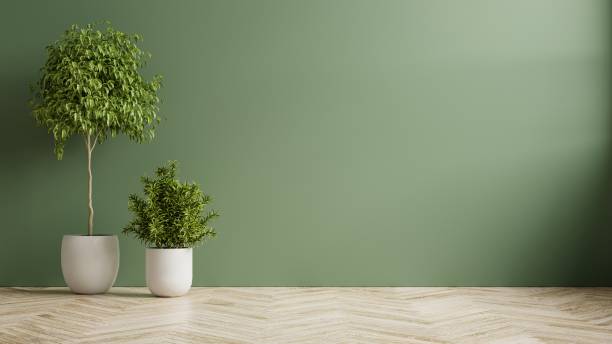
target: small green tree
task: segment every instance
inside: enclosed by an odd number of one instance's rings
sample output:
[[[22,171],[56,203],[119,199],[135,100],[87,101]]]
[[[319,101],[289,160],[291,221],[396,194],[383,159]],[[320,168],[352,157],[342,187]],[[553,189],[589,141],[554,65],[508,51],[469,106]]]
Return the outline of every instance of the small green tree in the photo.
[[[161,76],[157,75],[147,82],[139,72],[151,55],[144,52],[135,44],[140,40],[139,34],[127,34],[116,30],[107,22],[100,30],[96,24],[90,24],[83,27],[72,25],[60,39],[47,47],[47,61],[41,69],[41,78],[32,88],[33,97],[30,103],[37,122],[53,134],[55,145],[55,155],[61,161],[66,141],[73,135],[81,135],[86,145],[88,177],[88,234],[93,235],[92,170],[92,153],[97,144],[120,133],[127,135],[130,139],[139,142],[147,141],[153,138],[155,127],[159,122],[158,111],[159,100],[157,92],[161,86]]]
[[[134,213],[135,217],[123,230],[124,234],[132,233],[147,245],[159,248],[178,248],[193,247],[203,240],[216,235],[215,229],[207,225],[209,221],[219,216],[214,210],[203,215],[204,208],[211,202],[211,198],[203,193],[198,185],[194,183],[182,183],[176,179],[176,161],[171,161],[165,166],[159,167],[156,172],[156,178],[142,177],[141,180],[144,185],[145,199],[133,194],[129,196],[128,208]]]

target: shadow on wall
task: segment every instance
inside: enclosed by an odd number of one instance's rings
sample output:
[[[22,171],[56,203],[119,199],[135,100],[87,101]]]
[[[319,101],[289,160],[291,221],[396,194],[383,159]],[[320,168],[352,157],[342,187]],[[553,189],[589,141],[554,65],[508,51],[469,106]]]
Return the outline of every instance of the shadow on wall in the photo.
[[[608,78],[605,92],[608,94],[606,108],[608,115],[607,136],[608,142],[606,153],[606,160],[602,165],[602,171],[600,181],[596,188],[598,197],[593,200],[592,207],[583,211],[587,220],[578,230],[582,230],[581,241],[576,243],[576,248],[580,251],[575,256],[580,258],[574,265],[573,275],[569,276],[568,282],[582,281],[581,285],[612,286],[612,262],[609,258],[612,247],[612,99],[612,61],[609,61],[607,69]],[[612,21],[608,21],[608,40],[609,44],[607,48],[609,57],[612,47]],[[612,4],[608,4],[608,15],[612,18]],[[608,272],[605,276],[598,276],[598,272]]]
[[[574,253],[570,255],[577,258],[576,262],[571,262],[566,266],[568,273],[565,285],[590,286],[612,286],[612,262],[609,258],[609,253],[612,248],[612,158],[608,156],[608,160],[602,169],[602,176],[597,187],[599,192],[590,204],[591,208],[581,209],[585,222],[572,224],[578,234],[576,236],[577,240],[574,244]],[[608,147],[607,153],[612,155],[612,147]],[[541,253],[545,255],[546,251]]]
[[[0,101],[3,107],[3,134],[0,138],[0,151],[6,163],[16,168],[20,168],[38,158],[42,158],[47,159],[49,154],[49,143],[53,141],[43,128],[37,128],[34,118],[32,116],[28,103],[30,97],[29,86],[34,79],[27,76],[32,74],[31,71],[22,71],[22,75],[15,75],[2,78],[2,82],[0,82]]]
[[[568,282],[585,281],[580,285],[612,286],[612,261],[609,257],[612,249],[612,103],[610,91],[612,90],[612,61],[609,62],[608,71],[607,91],[609,95],[607,104],[608,120],[607,130],[608,134],[608,143],[606,153],[606,160],[603,166],[599,185],[597,185],[598,197],[593,200],[592,208],[583,210],[587,220],[582,229],[583,233],[580,241],[575,244],[580,253],[575,255],[580,258],[575,264],[573,274],[569,277]],[[609,41],[612,41],[612,21],[609,30]],[[608,272],[605,276],[596,277],[603,272]],[[612,13],[612,6],[608,12]]]
[[[0,229],[0,234],[5,244],[0,254],[0,260],[15,262],[11,264],[2,264],[0,274],[0,284],[20,282],[23,278],[23,271],[42,271],[33,267],[42,262],[59,262],[59,246],[54,244],[54,250],[49,250],[50,241],[57,241],[55,231],[48,228],[34,228],[36,223],[48,223],[49,227],[60,226],[62,214],[55,214],[49,202],[54,199],[54,187],[58,184],[49,182],[58,166],[53,164],[52,138],[44,129],[37,126],[32,116],[28,103],[30,97],[29,86],[37,78],[36,69],[20,69],[11,69],[11,74],[3,76],[0,80],[0,101],[3,119],[0,140],[0,151],[2,158],[0,205],[0,215],[4,220],[4,225]],[[39,276],[40,280],[55,281],[61,274],[58,264],[53,264],[57,269],[49,269]],[[13,63],[14,66],[30,66],[28,63]]]

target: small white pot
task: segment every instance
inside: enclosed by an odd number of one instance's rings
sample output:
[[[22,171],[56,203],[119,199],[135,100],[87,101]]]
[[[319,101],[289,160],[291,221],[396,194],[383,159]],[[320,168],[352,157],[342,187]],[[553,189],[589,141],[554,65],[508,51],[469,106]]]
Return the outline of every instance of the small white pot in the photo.
[[[146,248],[146,276],[147,286],[154,295],[162,297],[172,297],[181,296],[187,293],[191,287],[192,283],[192,248],[174,248],[170,249],[160,248]]]
[[[83,294],[95,294],[104,293],[110,289],[116,280],[119,266],[119,245],[117,235],[90,236],[86,235],[64,235],[62,242],[61,253],[61,266],[64,280],[68,286],[74,293]]]

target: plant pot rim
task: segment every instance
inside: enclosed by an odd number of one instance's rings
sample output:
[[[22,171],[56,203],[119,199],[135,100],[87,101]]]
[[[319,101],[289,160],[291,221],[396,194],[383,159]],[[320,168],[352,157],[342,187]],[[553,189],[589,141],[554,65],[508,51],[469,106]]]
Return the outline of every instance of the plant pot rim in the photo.
[[[64,236],[77,237],[115,237],[118,235],[116,234],[95,234],[91,235],[85,234],[64,234]]]
[[[194,247],[187,247],[173,248],[169,248],[151,247],[146,247],[146,249],[151,250],[184,250],[191,249]]]

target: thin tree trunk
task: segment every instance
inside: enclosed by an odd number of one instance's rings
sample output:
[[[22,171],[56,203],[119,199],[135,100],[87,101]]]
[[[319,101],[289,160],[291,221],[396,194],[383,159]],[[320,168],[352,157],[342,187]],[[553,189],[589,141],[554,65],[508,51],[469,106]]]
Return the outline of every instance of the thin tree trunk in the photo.
[[[92,198],[93,189],[92,180],[92,153],[95,143],[95,141],[92,145],[91,139],[91,134],[86,137],[87,160],[88,174],[88,235],[91,236],[93,235],[93,222],[94,212]]]

